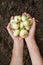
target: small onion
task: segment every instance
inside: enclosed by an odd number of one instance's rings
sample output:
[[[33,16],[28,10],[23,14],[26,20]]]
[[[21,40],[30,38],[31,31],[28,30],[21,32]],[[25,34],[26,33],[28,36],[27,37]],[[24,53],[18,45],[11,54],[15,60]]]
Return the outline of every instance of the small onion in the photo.
[[[22,21],[24,21],[28,18],[26,16],[22,15]]]
[[[10,20],[11,25],[12,24],[15,24],[15,20],[13,19],[14,20]]]
[[[25,26],[25,29],[29,31],[30,30],[30,26]]]
[[[14,36],[18,36],[19,34],[19,30],[14,30],[13,33]]]
[[[24,38],[28,36],[28,31],[24,29],[23,28],[20,32],[20,37]]]
[[[23,22],[24,26],[28,26],[28,24],[29,24],[27,20]]]
[[[10,26],[14,29],[18,29],[19,28],[19,24],[13,24]]]
[[[21,16],[15,16],[14,19],[16,23],[22,22],[21,21]]]
[[[32,25],[32,19],[30,18],[28,19],[29,25]]]

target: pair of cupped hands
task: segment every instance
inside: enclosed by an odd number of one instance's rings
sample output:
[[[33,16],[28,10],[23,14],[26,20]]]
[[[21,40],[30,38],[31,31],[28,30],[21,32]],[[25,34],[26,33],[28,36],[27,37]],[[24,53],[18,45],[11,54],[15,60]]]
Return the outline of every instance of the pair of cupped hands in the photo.
[[[35,38],[35,33],[36,25],[35,18],[32,18],[32,22],[33,22],[32,26],[29,32],[28,37],[25,38],[26,43],[27,43],[31,40],[34,40]],[[23,43],[24,41],[24,39],[20,37],[15,37],[12,33],[10,28],[10,24],[9,22],[7,28],[8,32],[15,43]],[[25,15],[29,17],[31,17],[30,14],[26,13],[23,13],[23,15]],[[13,17],[12,15],[10,19],[11,19],[12,21]]]

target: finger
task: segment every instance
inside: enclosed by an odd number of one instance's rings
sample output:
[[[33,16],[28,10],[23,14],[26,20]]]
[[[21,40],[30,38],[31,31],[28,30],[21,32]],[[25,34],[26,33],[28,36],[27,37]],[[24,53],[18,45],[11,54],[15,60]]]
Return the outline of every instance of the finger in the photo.
[[[25,12],[24,11],[23,15],[28,16],[29,18],[33,18],[29,15],[31,14],[29,14]]]
[[[32,28],[35,32],[36,27],[36,23],[35,18],[33,18],[33,23]]]
[[[7,29],[11,37],[14,39],[14,37],[10,29],[10,22],[7,27]]]
[[[33,24],[30,30],[31,34],[34,34],[36,29],[36,25],[35,18],[33,18]]]
[[[14,19],[14,16],[11,16],[10,20]]]

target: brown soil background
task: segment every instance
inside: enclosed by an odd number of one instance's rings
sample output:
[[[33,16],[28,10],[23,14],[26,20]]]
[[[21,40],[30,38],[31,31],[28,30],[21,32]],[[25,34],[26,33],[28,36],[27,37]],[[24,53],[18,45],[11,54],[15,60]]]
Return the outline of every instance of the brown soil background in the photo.
[[[8,32],[6,28],[6,27],[8,24],[10,20],[10,17],[13,15],[19,15],[20,13],[20,15],[24,12],[26,12],[30,14],[31,14],[31,16],[36,18],[36,20],[37,18],[39,22],[37,23],[36,30],[36,36],[35,34],[36,38],[36,41],[38,46],[40,50],[41,55],[43,58],[43,0],[0,0],[0,65],[9,65],[11,60],[12,53],[13,45],[13,41],[8,33]],[[31,62],[30,55],[29,57],[28,50],[26,44],[24,44],[24,57],[23,55],[24,61],[24,65],[32,65]],[[25,42],[25,41],[24,40],[24,42]]]

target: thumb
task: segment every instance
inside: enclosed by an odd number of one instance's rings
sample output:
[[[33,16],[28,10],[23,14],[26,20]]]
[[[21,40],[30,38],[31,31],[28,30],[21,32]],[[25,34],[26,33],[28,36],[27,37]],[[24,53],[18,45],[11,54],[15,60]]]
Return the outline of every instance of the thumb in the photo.
[[[35,32],[36,26],[36,22],[34,17],[32,21],[33,21],[32,29],[34,33]]]
[[[32,21],[33,23],[33,24],[30,30],[30,34],[34,35],[35,34],[36,26],[35,18],[34,17]]]

